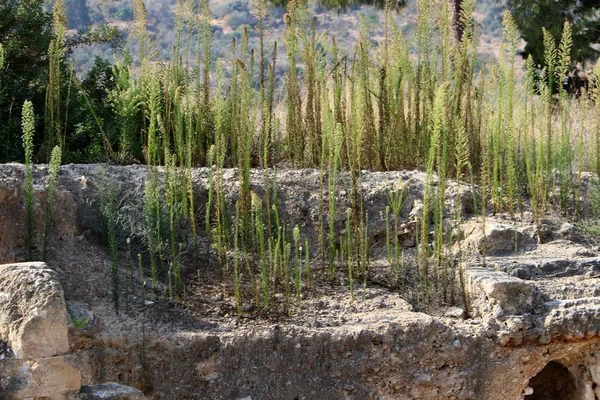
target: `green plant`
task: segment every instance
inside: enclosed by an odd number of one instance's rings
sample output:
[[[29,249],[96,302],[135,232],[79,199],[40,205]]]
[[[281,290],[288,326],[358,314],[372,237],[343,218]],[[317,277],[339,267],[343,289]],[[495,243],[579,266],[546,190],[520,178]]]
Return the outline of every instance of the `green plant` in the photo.
[[[300,244],[300,228],[296,225],[293,229],[294,253],[295,290],[296,300],[296,304],[298,308],[301,308],[301,297],[302,281],[301,264],[299,255],[301,247]]]
[[[66,308],[69,318],[69,322],[74,328],[79,329],[85,328],[88,323],[90,318],[86,316],[77,317],[77,316],[69,305],[68,304]]]
[[[44,143],[47,156],[50,156],[51,150],[55,145],[59,145],[60,149],[64,152],[66,139],[63,135],[63,128],[61,118],[61,67],[65,50],[63,41],[67,28],[67,15],[64,0],[58,0],[54,2],[53,11],[53,17],[54,37],[50,44],[48,52],[49,67],[48,80],[48,85],[46,93],[45,122],[45,134]]]
[[[159,271],[161,263],[163,250],[162,239],[162,209],[160,191],[158,184],[158,177],[155,169],[148,172],[152,175],[147,179],[145,184],[144,199],[145,233],[150,259],[150,271],[153,289],[156,295],[159,281]]]
[[[46,202],[44,224],[43,256],[44,261],[47,261],[50,247],[50,239],[52,216],[52,209],[54,197],[54,189],[56,180],[61,163],[61,150],[59,146],[55,146],[51,152],[50,165],[50,169]]]
[[[33,261],[35,248],[35,221],[34,200],[32,174],[33,142],[33,138],[35,129],[35,119],[32,102],[26,101],[23,106],[22,124],[23,134],[23,145],[25,153],[25,216],[26,238],[28,254],[29,259]]]
[[[109,256],[111,261],[110,275],[111,281],[111,296],[115,310],[118,314],[120,306],[120,295],[121,285],[118,267],[117,240],[117,201],[116,192],[112,183],[107,181],[102,171],[100,189],[100,207],[104,225],[106,229]]]
[[[399,230],[400,216],[404,201],[405,190],[406,190],[405,186],[402,186],[396,190],[388,189],[388,206],[386,206],[386,242],[388,262],[390,266],[391,278],[392,285],[397,287],[401,278],[404,273],[404,253],[400,251],[400,234]],[[389,221],[390,211],[393,218],[393,229],[390,230]]]
[[[329,247],[328,251],[329,257],[329,271],[330,279],[333,283],[334,279],[335,265],[335,214],[336,196],[337,176],[341,150],[342,146],[342,129],[340,124],[335,124],[335,128],[327,139],[328,153],[328,226]]]
[[[349,207],[346,211],[345,238],[341,240],[345,240],[345,246],[347,270],[348,283],[351,296],[352,300],[354,300],[354,287],[353,270],[354,266],[353,257],[353,242],[351,225],[352,213],[352,209]]]
[[[251,201],[252,203],[253,224],[255,229],[254,235],[257,240],[257,246],[259,253],[260,279],[260,283],[259,283],[263,308],[268,311],[270,305],[270,298],[271,294],[270,283],[270,276],[267,259],[266,249],[265,228],[266,228],[262,217],[263,212],[262,207],[262,202],[258,196],[253,192]]]

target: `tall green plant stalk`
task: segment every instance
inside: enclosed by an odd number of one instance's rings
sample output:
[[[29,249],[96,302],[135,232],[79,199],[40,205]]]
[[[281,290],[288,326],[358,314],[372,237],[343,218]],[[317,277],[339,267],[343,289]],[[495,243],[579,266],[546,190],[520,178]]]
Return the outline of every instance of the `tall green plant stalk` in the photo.
[[[430,286],[429,255],[430,255],[429,248],[430,204],[432,197],[433,178],[436,161],[439,167],[440,161],[444,161],[442,146],[445,133],[445,101],[447,85],[443,85],[437,89],[434,105],[431,138],[427,168],[427,173],[423,198],[423,212],[421,225],[420,254],[419,266],[423,287],[423,292],[425,301],[431,300]],[[441,228],[436,222],[436,251],[439,260],[441,252],[438,242]],[[439,182],[443,181],[442,177],[438,176]],[[441,192],[437,196],[444,196]]]
[[[296,224],[293,229],[294,253],[294,257],[295,289],[296,305],[299,310],[301,308],[302,296],[301,289],[302,291],[302,272],[300,256],[301,245],[300,238],[300,229]]]
[[[308,238],[305,238],[304,246],[305,256],[305,263],[304,268],[306,275],[306,282],[307,288],[309,291],[311,287],[312,275],[310,261],[310,250]]]
[[[291,243],[284,240],[282,243],[283,249],[283,254],[282,261],[284,277],[285,295],[285,303],[284,310],[287,315],[291,315],[291,278],[290,269]]]
[[[140,151],[142,142],[137,131],[138,126],[137,119],[140,108],[140,92],[135,79],[131,77],[130,71],[132,60],[130,53],[126,50],[122,60],[116,63],[113,67],[113,74],[116,80],[116,88],[109,93],[109,97],[114,111],[119,117],[120,130],[119,135],[119,151],[121,160],[142,160],[142,155]]]
[[[545,116],[546,144],[545,167],[548,174],[550,173],[553,167],[553,161],[552,152],[553,142],[552,109],[556,70],[557,69],[556,62],[557,51],[554,37],[544,28],[542,28],[543,33],[544,53],[545,67],[540,78],[541,81],[545,83],[545,90],[541,92],[545,105]]]
[[[285,29],[284,34],[284,42],[286,46],[289,67],[286,78],[287,83],[286,87],[287,91],[286,100],[286,127],[289,157],[295,164],[300,164],[304,156],[304,139],[302,111],[302,107],[300,97],[300,92],[299,79],[297,74],[296,61],[298,46],[297,40],[298,30],[298,16],[302,12],[300,3],[296,0],[291,0],[288,4],[288,11],[284,16]]]
[[[353,271],[354,265],[353,255],[354,253],[353,249],[352,230],[351,226],[352,214],[352,209],[349,207],[346,211],[346,216],[345,237],[341,240],[345,240],[346,246],[345,244],[347,271],[348,283],[351,296],[352,300],[354,300],[354,275]]]
[[[336,236],[335,229],[335,209],[336,211],[337,179],[338,167],[340,159],[340,155],[342,144],[342,129],[340,124],[335,124],[335,131],[330,133],[331,136],[328,140],[329,151],[328,158],[328,227],[329,247],[328,251],[329,257],[329,277],[331,282],[333,283],[335,278],[335,240]]]
[[[255,229],[254,234],[257,243],[256,243],[259,254],[260,276],[258,284],[260,288],[262,306],[265,311],[269,311],[271,294],[270,281],[269,264],[268,266],[265,232],[265,225],[262,216],[263,212],[261,199],[253,191],[252,196],[252,204],[253,224]]]
[[[50,245],[52,215],[52,211],[54,196],[55,183],[61,163],[61,150],[59,146],[55,146],[52,151],[50,161],[50,171],[48,185],[48,190],[46,199],[46,203],[44,225],[43,257],[44,262],[48,260]]]
[[[519,194],[519,184],[518,167],[517,163],[520,158],[518,151],[520,144],[520,140],[517,135],[518,130],[514,123],[514,99],[517,97],[515,88],[516,84],[515,69],[516,56],[519,44],[520,34],[510,13],[505,11],[503,22],[504,27],[502,43],[502,56],[500,59],[500,74],[502,74],[500,88],[500,98],[505,110],[503,113],[499,113],[499,118],[504,118],[501,121],[501,127],[506,133],[501,136],[506,144],[506,185],[507,203],[510,215],[514,217],[516,207],[519,202],[517,198]]]
[[[386,218],[389,218],[390,211],[393,218],[393,249],[390,243],[390,236],[392,231],[389,227],[389,220],[386,224],[386,227],[388,247],[388,255],[390,267],[394,283],[396,286],[404,272],[403,268],[404,260],[400,250],[399,233],[400,215],[404,201],[405,186],[401,186],[400,188],[394,191],[390,189],[388,192],[388,206],[386,206]]]
[[[49,69],[48,78],[48,84],[46,92],[45,113],[45,127],[44,150],[46,157],[50,157],[51,149],[57,144],[64,153],[66,139],[63,135],[61,116],[61,68],[65,50],[63,41],[67,28],[67,15],[64,0],[55,0],[53,8],[53,18],[54,38],[50,43],[48,54]]]
[[[150,260],[150,271],[153,289],[156,296],[159,282],[159,273],[162,257],[162,209],[160,191],[158,180],[157,172],[150,170],[149,173],[150,175],[145,183],[144,200],[145,228],[146,238]]]
[[[23,107],[22,116],[23,146],[25,154],[25,216],[26,238],[28,256],[29,260],[34,260],[35,242],[35,216],[34,205],[33,182],[32,171],[33,149],[33,139],[35,131],[35,117],[33,108],[33,104],[29,101],[25,101]]]
[[[574,149],[575,143],[570,142],[572,134],[569,124],[569,102],[568,95],[562,84],[563,80],[567,76],[571,60],[570,56],[572,44],[572,36],[571,27],[569,23],[565,21],[562,35],[557,54],[557,60],[556,79],[559,84],[560,127],[561,133],[557,165],[559,173],[560,205],[563,212],[567,212],[568,205],[567,202],[573,191],[573,167]]]
[[[239,216],[239,210],[237,206],[236,208],[234,220],[234,236],[233,240],[234,242],[233,246],[234,252],[233,256],[234,258],[233,263],[234,295],[236,302],[236,310],[238,315],[240,315],[242,310],[241,308],[242,304],[241,294],[241,290],[240,271],[239,266],[240,252],[238,244],[239,236],[239,231],[238,231],[240,223]]]
[[[463,239],[462,222],[462,204],[460,191],[458,191],[456,206],[455,225],[457,232],[457,245],[458,249],[457,260],[458,271],[451,271],[455,274],[458,273],[460,288],[466,316],[471,315],[470,298],[470,294],[467,287],[465,268],[465,263],[463,261],[463,254],[462,243]],[[459,122],[455,152],[456,156],[455,166],[456,176],[456,181],[460,184],[465,174],[465,169],[471,170],[469,151],[469,144],[467,134],[463,125]]]

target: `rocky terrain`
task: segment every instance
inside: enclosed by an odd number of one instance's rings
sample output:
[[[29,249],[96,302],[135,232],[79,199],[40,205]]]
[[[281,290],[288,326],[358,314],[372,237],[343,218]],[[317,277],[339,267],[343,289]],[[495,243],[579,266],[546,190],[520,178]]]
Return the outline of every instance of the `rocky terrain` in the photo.
[[[142,197],[147,168],[140,166],[63,165],[59,174],[52,217],[51,253],[46,263],[26,262],[23,165],[0,165],[0,264],[0,388],[0,398],[161,399],[550,399],[600,400],[600,259],[598,242],[581,221],[550,213],[537,228],[527,210],[513,218],[500,213],[483,217],[475,212],[479,190],[449,181],[445,214],[450,222],[458,207],[463,212],[461,250],[465,255],[464,272],[467,303],[458,294],[453,302],[441,300],[427,305],[416,302],[408,282],[395,288],[386,272],[385,213],[390,188],[406,187],[406,198],[401,211],[401,234],[395,240],[403,247],[408,269],[415,255],[415,223],[422,211],[425,174],[411,171],[377,173],[364,171],[360,182],[367,214],[372,266],[366,286],[357,283],[353,300],[346,285],[316,284],[289,317],[278,313],[262,316],[251,303],[245,304],[242,316],[236,316],[232,289],[214,270],[214,255],[203,236],[199,239],[203,262],[186,270],[186,294],[179,299],[153,298],[135,290],[117,315],[110,299],[110,259],[101,230],[98,190],[107,182],[113,182],[119,206],[120,260],[125,260],[126,237],[134,239],[143,222]],[[283,220],[300,227],[303,237],[316,237],[319,218],[320,174],[313,170],[281,170],[276,175]],[[350,205],[348,177],[342,174],[338,187],[335,230],[344,230],[345,209]],[[193,170],[194,196],[201,216],[208,194],[208,169]],[[39,165],[34,168],[35,209],[43,210],[49,168]],[[238,181],[235,169],[224,172],[224,189],[229,206],[236,202]],[[260,196],[264,191],[262,170],[252,171],[252,190]],[[592,176],[584,175],[583,196]],[[39,227],[43,226],[43,211],[36,214]],[[317,268],[316,246],[309,251]],[[456,242],[448,251],[458,251]]]

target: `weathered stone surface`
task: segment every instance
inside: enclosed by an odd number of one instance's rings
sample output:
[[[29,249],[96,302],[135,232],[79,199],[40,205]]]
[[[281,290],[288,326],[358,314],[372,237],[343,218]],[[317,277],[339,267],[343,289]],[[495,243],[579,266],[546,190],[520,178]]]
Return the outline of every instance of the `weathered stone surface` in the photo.
[[[0,338],[8,343],[17,358],[24,359],[36,359],[64,354],[69,350],[66,310],[62,287],[55,277],[55,273],[40,262],[0,265]]]
[[[113,382],[106,383],[90,386],[82,386],[79,396],[79,399],[84,400],[145,400],[146,398],[141,391],[132,387],[123,385]]]
[[[548,302],[544,305],[550,310],[544,318],[544,329],[546,336],[558,336],[562,338],[573,339],[580,339],[586,336],[596,336],[600,330],[600,298],[584,298],[569,300],[559,300]]]
[[[142,319],[136,307],[142,300],[133,293],[133,312],[116,315],[109,304],[110,281],[105,278],[109,263],[103,250],[87,239],[99,229],[98,192],[101,180],[98,165],[62,166],[60,184],[77,204],[69,219],[77,222],[77,248],[63,246],[58,271],[70,299],[81,303],[82,311],[73,306],[72,349],[85,382],[117,381],[150,391],[155,399],[376,399],[481,400],[520,399],[545,390],[533,380],[557,362],[565,380],[575,382],[575,400],[600,399],[600,342],[596,301],[580,299],[599,295],[597,247],[573,249],[571,228],[557,232],[561,222],[542,221],[539,245],[531,213],[524,216],[488,215],[486,233],[481,231],[481,219],[471,217],[473,199],[465,185],[449,183],[444,214],[450,221],[459,205],[462,209],[464,237],[454,229],[452,240],[462,236],[462,262],[482,265],[482,238],[488,243],[486,264],[509,274],[489,269],[472,272],[466,279],[472,307],[461,304],[460,292],[448,293],[458,307],[444,310],[424,308],[431,316],[404,306],[390,295],[419,298],[408,279],[399,294],[380,287],[376,298],[358,295],[352,302],[339,286],[302,299],[302,312],[275,321],[253,317],[257,307],[245,301],[243,318],[231,318],[233,300],[226,294],[209,300],[208,311],[184,313],[175,304],[165,317],[160,300],[147,307]],[[385,259],[386,230],[384,209],[389,204],[388,191],[406,187],[405,203],[400,211],[398,236],[388,241],[406,246],[406,267],[410,269],[423,212],[422,202],[425,174],[417,172],[364,173],[360,181],[372,244],[373,270],[387,267]],[[290,226],[299,225],[303,236],[315,238],[319,231],[320,172],[313,170],[280,170],[277,179],[281,218]],[[143,188],[147,170],[144,166],[123,167],[104,165],[104,175],[114,182],[125,218],[122,232],[134,238],[143,233]],[[0,389],[22,382],[21,395],[41,396],[34,385],[32,363],[6,358],[11,381],[0,377]],[[336,197],[335,232],[341,233],[351,199],[349,175],[341,173]],[[239,187],[239,173],[234,170],[223,170],[223,186],[227,207],[233,210]],[[208,169],[193,169],[194,204],[207,204]],[[12,211],[0,211],[0,220],[6,224],[0,235],[0,244],[11,223],[22,221],[22,204],[11,193]],[[253,169],[251,176],[252,191],[264,196],[264,172]],[[0,181],[4,173],[21,186],[22,166],[0,166]],[[18,238],[10,238],[10,254],[23,253],[22,226]],[[38,168],[38,187],[45,174]],[[339,295],[348,301],[329,301]],[[93,314],[83,311],[93,305]]]
[[[72,357],[59,356],[57,357],[45,358],[35,361],[27,361],[15,359],[0,360],[0,398],[10,400],[20,400],[34,398],[41,398],[53,400],[61,400],[69,398],[78,392],[81,386],[81,377],[79,371],[72,365]]]
[[[13,359],[7,359],[0,362],[0,398],[11,400],[32,398],[44,396],[45,393],[38,383],[34,380],[30,366],[21,360]]]
[[[466,246],[471,249],[480,254],[485,254],[489,256],[504,256],[513,254],[534,248],[537,246],[537,240],[535,236],[535,230],[531,227],[524,227],[516,228],[511,224],[487,222],[484,233],[481,224],[474,223],[470,223],[463,227],[464,231],[468,235],[466,239]]]
[[[517,313],[530,312],[542,302],[536,287],[532,284],[516,277],[510,276],[504,272],[481,267],[472,267],[467,269],[466,273],[469,285],[470,292],[473,299],[473,305],[476,309],[476,315],[481,315],[488,311],[492,307],[499,307],[503,312],[513,314]]]
[[[62,396],[79,391],[81,384],[81,376],[79,372],[73,365],[69,356],[58,356],[56,357],[44,358],[31,362],[27,362],[30,366],[33,380],[42,388],[44,392],[53,397],[58,398]]]

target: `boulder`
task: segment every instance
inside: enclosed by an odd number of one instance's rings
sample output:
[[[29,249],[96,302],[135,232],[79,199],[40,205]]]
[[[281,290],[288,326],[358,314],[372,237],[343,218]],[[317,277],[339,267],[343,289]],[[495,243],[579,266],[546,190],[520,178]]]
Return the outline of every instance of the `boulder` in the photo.
[[[0,361],[0,399],[13,400],[18,400],[36,398],[41,398],[53,400],[62,400],[70,398],[79,391],[81,384],[81,377],[79,372],[73,365],[72,356],[57,356],[31,361],[27,361],[16,359],[7,359]]]
[[[517,228],[511,224],[490,222],[486,224],[485,233],[481,227],[481,224],[467,224],[463,227],[464,231],[467,235],[466,243],[467,247],[480,254],[485,254],[489,256],[505,256],[517,253],[526,250],[530,250],[536,247],[537,243],[535,231],[532,227]]]
[[[56,278],[55,272],[47,268],[45,263],[40,262],[21,263],[0,265],[0,339],[8,344],[18,359],[31,360],[65,354],[69,351],[68,330],[65,301],[62,287]]]
[[[466,270],[469,291],[472,299],[474,307],[480,306],[476,313],[478,315],[486,314],[490,308],[496,308],[503,313],[510,314],[530,313],[540,306],[543,302],[537,287],[530,283],[516,277],[510,276],[504,272],[480,267],[471,267]]]
[[[79,370],[75,368],[71,362],[71,356],[58,356],[56,357],[43,358],[35,361],[29,362],[33,379],[43,390],[46,396],[58,399],[64,397],[68,394],[77,392],[81,387],[81,376]]]

